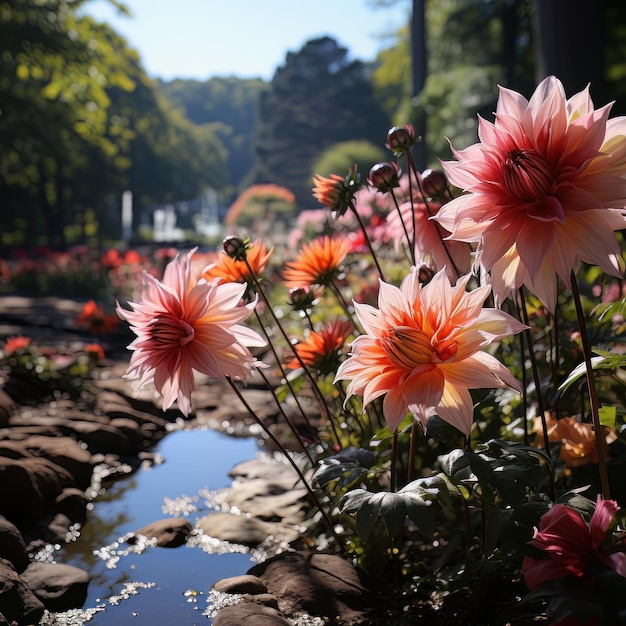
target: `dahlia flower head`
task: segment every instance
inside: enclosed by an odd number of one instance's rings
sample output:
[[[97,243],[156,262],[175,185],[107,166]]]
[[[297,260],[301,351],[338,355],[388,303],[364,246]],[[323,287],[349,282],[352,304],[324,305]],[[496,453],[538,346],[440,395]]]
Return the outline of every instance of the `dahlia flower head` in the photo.
[[[522,565],[526,584],[530,590],[536,590],[550,581],[573,577],[589,581],[597,574],[597,565],[600,564],[613,570],[621,576],[626,578],[626,553],[623,547],[618,551],[609,550],[605,543],[610,535],[610,529],[620,508],[615,501],[598,498],[594,512],[588,525],[579,512],[561,504],[555,504],[541,519],[539,529],[535,529],[533,538],[529,543],[544,552],[546,558],[537,558],[526,556]]]
[[[145,271],[142,275],[142,290],[140,302],[128,302],[132,310],[125,309],[118,302],[116,309],[120,318],[126,320],[137,337],[128,347],[133,352],[125,377],[136,380],[137,388],[152,382],[163,399],[163,410],[169,408],[177,401],[179,409],[187,416],[191,411],[191,395],[195,388],[195,371],[218,379],[247,380],[256,362],[248,348],[264,346],[266,342],[258,333],[240,324],[253,313],[256,300],[244,305],[242,299],[247,285],[236,283],[221,283],[217,280],[208,282],[192,271],[192,259],[195,249],[184,255],[179,255],[166,266],[162,282]]]
[[[557,275],[567,287],[582,261],[598,266],[606,273],[620,277],[623,271],[623,257],[615,232],[626,227],[626,117],[609,118],[611,103],[595,110],[588,87],[567,100],[562,83],[552,75],[540,82],[529,101],[517,92],[500,87],[494,124],[479,117],[479,142],[463,150],[452,149],[457,160],[442,163],[451,183],[466,192],[444,205],[434,218],[451,234],[450,239],[478,243],[476,260],[484,274],[490,274],[497,305],[523,284],[554,312],[557,298]]]
[[[473,423],[473,402],[469,390],[476,388],[511,388],[520,392],[520,384],[503,364],[482,349],[493,342],[527,328],[510,315],[497,309],[482,307],[491,289],[488,285],[465,291],[471,275],[464,275],[452,286],[443,266],[426,285],[420,283],[418,270],[414,267],[399,287],[380,280],[378,307],[354,302],[355,314],[364,332],[351,343],[351,354],[338,368],[335,381],[349,379],[346,391],[346,401],[353,395],[362,395],[364,407],[384,395],[382,408],[387,424],[394,431],[409,412],[426,429],[429,418],[436,415],[468,436]]]

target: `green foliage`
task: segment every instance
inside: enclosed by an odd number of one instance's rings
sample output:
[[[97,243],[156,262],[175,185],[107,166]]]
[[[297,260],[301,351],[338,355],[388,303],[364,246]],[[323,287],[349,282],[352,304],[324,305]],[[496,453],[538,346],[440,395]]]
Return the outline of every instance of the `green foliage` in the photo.
[[[215,187],[221,190],[225,199],[231,200],[234,192],[241,191],[253,166],[252,138],[256,121],[257,102],[260,94],[266,87],[266,83],[260,79],[244,79],[215,77],[203,82],[178,79],[168,82],[159,81],[156,88],[193,123],[205,131],[213,134],[222,144],[227,154],[226,169],[221,172],[222,184]]]
[[[369,142],[356,140],[341,143],[330,147],[314,162],[311,174],[311,178],[316,174],[323,176],[327,176],[332,173],[343,175],[343,173],[349,171],[356,162],[358,172],[368,173],[373,164],[384,161],[389,154],[375,144]]]
[[[300,208],[315,208],[316,204],[311,195],[311,173],[314,161],[331,146],[351,140],[362,140],[380,144],[389,127],[389,121],[375,100],[366,66],[359,61],[349,61],[346,48],[341,48],[333,38],[324,37],[307,42],[300,51],[288,54],[284,65],[278,68],[268,89],[260,93],[258,122],[255,131],[255,169],[253,175],[255,183],[274,182],[293,191]]]

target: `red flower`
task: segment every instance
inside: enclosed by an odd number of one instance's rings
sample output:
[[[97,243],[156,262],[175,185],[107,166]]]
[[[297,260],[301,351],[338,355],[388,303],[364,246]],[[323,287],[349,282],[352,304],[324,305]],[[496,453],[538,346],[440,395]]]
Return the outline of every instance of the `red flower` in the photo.
[[[534,537],[529,543],[544,551],[548,558],[538,559],[528,556],[524,559],[523,566],[526,585],[532,590],[538,589],[543,583],[572,576],[585,580],[591,580],[593,576],[593,566],[599,563],[609,567],[622,576],[626,577],[626,552],[610,552],[604,544],[610,526],[619,508],[615,501],[599,499],[589,525],[585,521],[579,513],[564,505],[556,504],[542,517],[539,530],[535,529]]]
[[[30,346],[31,342],[31,338],[23,336],[15,336],[7,339],[5,343],[4,349],[5,355],[12,354],[20,350],[22,350]]]

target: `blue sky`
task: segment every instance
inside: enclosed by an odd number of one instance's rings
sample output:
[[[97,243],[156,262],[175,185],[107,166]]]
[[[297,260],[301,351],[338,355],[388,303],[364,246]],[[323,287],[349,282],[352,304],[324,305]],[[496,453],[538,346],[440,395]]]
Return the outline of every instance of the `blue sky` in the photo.
[[[396,30],[407,21],[411,2],[407,0],[398,0],[390,7],[373,7],[373,0],[126,0],[125,4],[131,10],[133,17],[122,16],[104,0],[95,0],[86,4],[85,11],[100,20],[109,22],[141,55],[144,67],[149,75],[167,80],[177,77],[204,80],[213,76],[259,77],[270,81],[277,66],[282,65],[288,51],[298,51],[308,39],[326,35],[333,37],[348,50],[351,57],[367,61],[372,60],[380,50],[390,45],[384,36]]]

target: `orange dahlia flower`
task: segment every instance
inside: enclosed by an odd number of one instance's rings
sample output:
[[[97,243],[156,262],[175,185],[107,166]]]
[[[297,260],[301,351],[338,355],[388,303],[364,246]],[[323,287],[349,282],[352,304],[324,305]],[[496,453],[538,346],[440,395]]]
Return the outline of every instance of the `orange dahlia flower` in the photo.
[[[351,249],[352,244],[348,237],[332,237],[325,235],[314,240],[308,244],[304,244],[300,253],[294,261],[288,263],[283,275],[288,288],[297,287],[303,287],[315,285],[326,285],[338,275],[341,266],[345,258]]]
[[[576,271],[582,261],[599,266],[609,274],[621,276],[620,248],[614,232],[626,228],[626,116],[608,120],[611,104],[595,110],[587,89],[567,100],[561,82],[551,75],[541,82],[530,100],[513,91],[501,87],[494,124],[479,118],[479,143],[454,153],[457,160],[443,164],[451,182],[467,192],[444,205],[434,219],[452,233],[452,239],[478,243],[478,260],[485,271],[490,272],[495,298],[498,303],[524,284],[554,312],[557,274],[569,287],[571,271]]]
[[[325,375],[335,371],[339,363],[339,359],[346,340],[354,331],[354,326],[350,322],[343,320],[337,320],[328,323],[320,332],[311,332],[307,339],[295,345],[296,352],[305,365]],[[295,358],[288,363],[288,368],[295,369],[300,367],[299,359]]]
[[[246,250],[246,261],[234,259],[225,253],[219,255],[217,262],[209,265],[203,270],[203,277],[210,282],[218,277],[222,282],[237,283],[246,283],[250,285],[254,285],[254,279],[260,280],[265,271],[269,261],[274,251],[274,247],[269,248],[259,241],[255,241]]]
[[[468,436],[473,422],[473,404],[469,389],[480,388],[510,387],[519,391],[521,385],[495,357],[480,350],[495,340],[517,333],[526,327],[501,310],[481,308],[491,288],[485,285],[470,292],[464,291],[470,276],[464,276],[452,287],[443,267],[428,284],[422,285],[414,268],[399,287],[381,281],[377,308],[354,301],[355,313],[365,332],[354,340],[349,358],[340,365],[335,380],[350,380],[346,390],[347,397],[362,394],[364,406],[384,395],[383,412],[389,427],[394,431],[409,411],[425,429],[429,418],[435,414]]]
[[[195,388],[194,371],[214,377],[247,380],[255,360],[247,347],[262,346],[266,343],[255,331],[239,324],[252,313],[256,301],[246,305],[240,305],[245,285],[196,280],[191,270],[193,250],[184,256],[178,256],[166,266],[162,282],[144,271],[141,302],[130,304],[133,310],[129,311],[117,304],[117,314],[129,323],[137,338],[128,346],[133,352],[125,377],[138,380],[139,387],[152,381],[163,398],[163,409],[169,408],[176,400],[181,411],[187,415],[191,410],[191,394]]]

